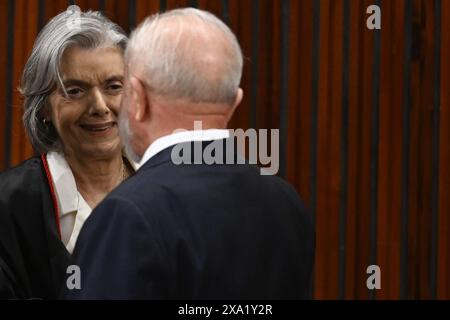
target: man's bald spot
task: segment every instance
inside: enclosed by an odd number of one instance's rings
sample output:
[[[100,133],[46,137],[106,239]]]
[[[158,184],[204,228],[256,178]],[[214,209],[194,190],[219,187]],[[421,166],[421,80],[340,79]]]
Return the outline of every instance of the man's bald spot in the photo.
[[[158,27],[162,41],[166,41],[175,42],[180,50],[183,54],[183,60],[196,70],[200,70],[208,80],[212,81],[223,72],[225,68],[229,67],[226,62],[229,61],[234,53],[231,40],[225,32],[212,23],[203,21],[201,18],[191,15],[168,15],[161,18]]]
[[[230,105],[234,103],[242,74],[243,59],[241,49],[234,34],[220,19],[208,12],[190,8],[188,9],[179,9],[152,16],[143,22],[131,35],[125,56],[129,69],[127,73],[136,77],[144,83],[147,90],[155,96],[173,99],[184,99],[191,102],[201,102],[226,103]]]

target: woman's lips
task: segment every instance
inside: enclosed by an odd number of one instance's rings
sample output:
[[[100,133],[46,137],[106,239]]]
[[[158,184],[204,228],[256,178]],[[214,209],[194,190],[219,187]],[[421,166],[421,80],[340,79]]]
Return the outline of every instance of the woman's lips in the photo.
[[[102,132],[106,131],[111,128],[117,125],[117,123],[115,122],[108,122],[106,123],[88,124],[80,124],[80,127],[84,129],[85,130],[92,132]]]

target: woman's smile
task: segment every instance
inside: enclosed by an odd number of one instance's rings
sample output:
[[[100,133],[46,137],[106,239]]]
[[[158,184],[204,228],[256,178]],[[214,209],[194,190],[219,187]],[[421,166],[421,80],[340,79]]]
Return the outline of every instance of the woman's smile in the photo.
[[[90,135],[95,136],[105,136],[113,133],[115,134],[117,133],[112,131],[116,128],[117,128],[117,122],[111,121],[110,122],[96,123],[89,124],[85,123],[79,125],[82,129],[90,134]]]

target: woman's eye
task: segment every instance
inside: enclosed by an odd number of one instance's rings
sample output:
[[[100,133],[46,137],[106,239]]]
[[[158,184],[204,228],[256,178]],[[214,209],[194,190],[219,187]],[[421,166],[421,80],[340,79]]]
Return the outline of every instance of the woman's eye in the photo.
[[[83,94],[83,90],[80,88],[76,87],[74,88],[70,88],[66,89],[66,91],[69,97],[72,98],[78,98],[82,96]]]

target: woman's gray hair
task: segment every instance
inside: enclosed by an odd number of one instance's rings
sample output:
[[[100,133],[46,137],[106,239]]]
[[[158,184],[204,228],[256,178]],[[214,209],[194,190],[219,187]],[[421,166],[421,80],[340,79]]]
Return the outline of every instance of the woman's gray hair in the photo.
[[[130,71],[137,67],[144,66],[143,70],[136,70],[142,77],[149,90],[160,96],[168,98],[183,99],[194,102],[224,103],[232,105],[235,101],[242,75],[243,61],[242,52],[236,37],[226,24],[209,12],[192,8],[182,8],[151,16],[146,19],[132,34],[125,53],[125,61]]]
[[[22,75],[20,91],[24,97],[24,106],[23,123],[32,145],[37,152],[42,153],[60,149],[60,141],[53,125],[44,123],[44,114],[49,95],[59,86],[65,92],[60,72],[61,59],[66,49],[75,46],[87,49],[93,49],[105,46],[117,46],[124,51],[128,40],[122,29],[100,13],[91,11],[81,12],[77,6],[71,6],[65,11],[56,16],[42,29],[36,40],[31,54],[26,64]]]

